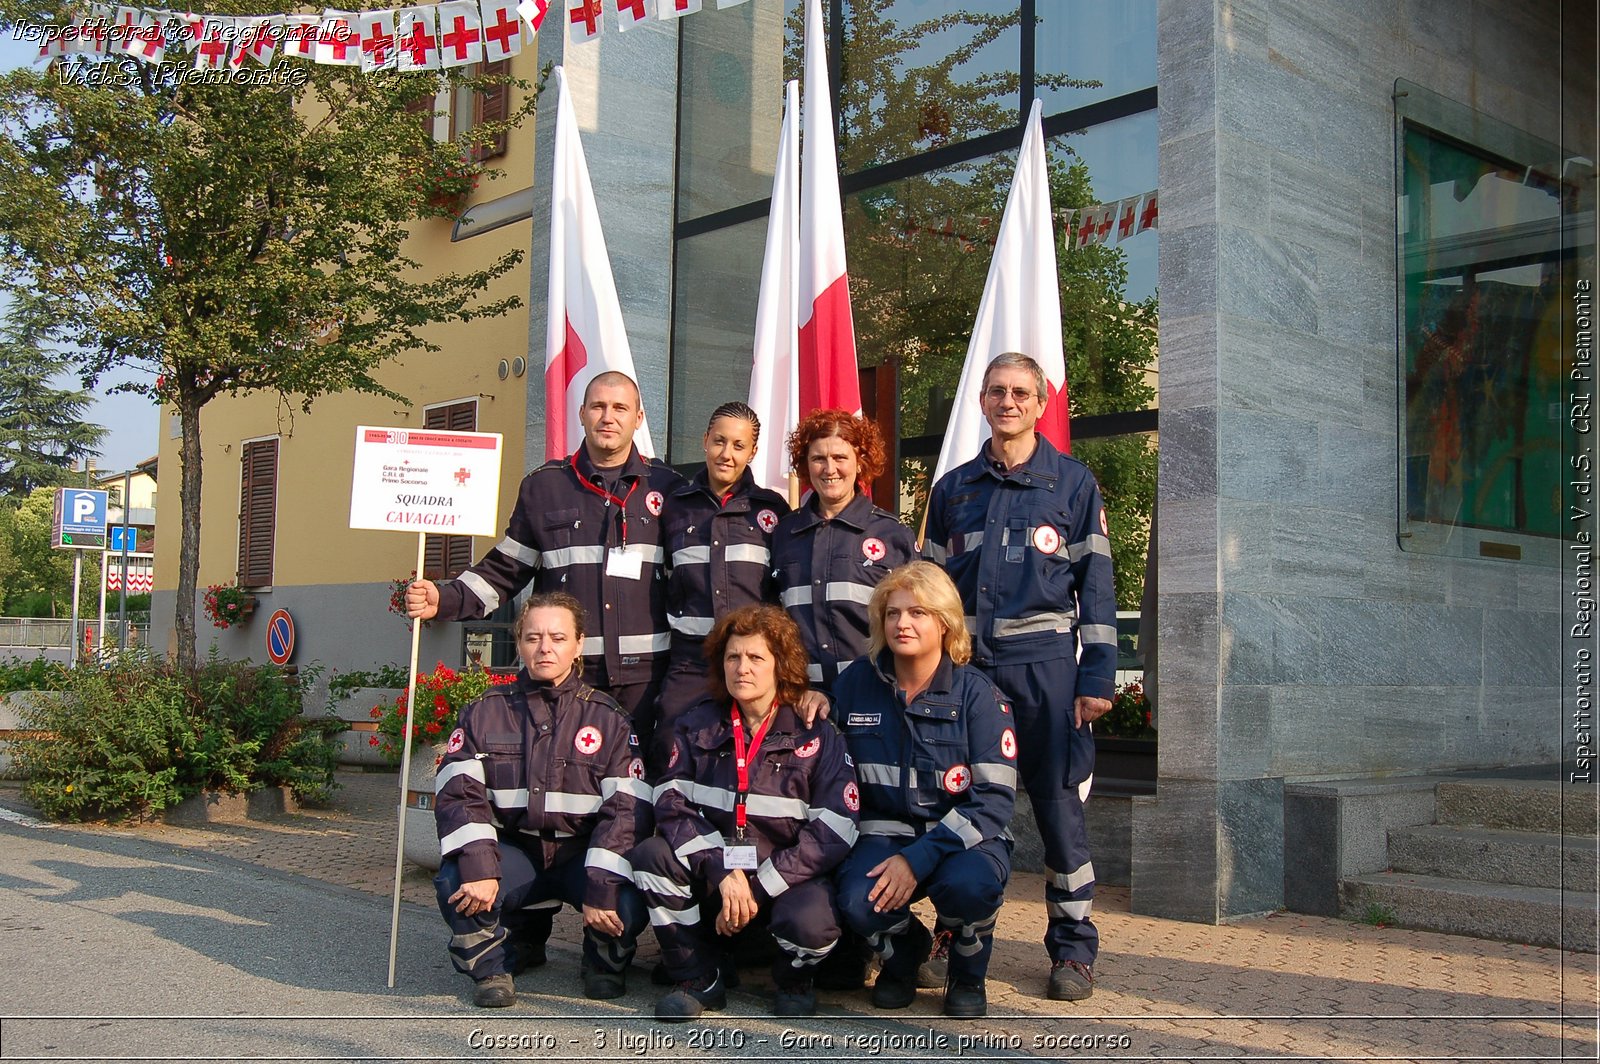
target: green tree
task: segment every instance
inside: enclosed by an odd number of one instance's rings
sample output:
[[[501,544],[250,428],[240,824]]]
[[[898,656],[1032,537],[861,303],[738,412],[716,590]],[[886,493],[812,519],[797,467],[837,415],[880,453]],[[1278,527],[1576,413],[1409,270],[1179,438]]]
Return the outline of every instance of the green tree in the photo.
[[[420,118],[441,85],[435,74],[377,73],[280,59],[269,78],[251,85],[206,83],[175,67],[105,60],[112,77],[85,77],[90,61],[76,56],[43,70],[15,70],[0,81],[0,272],[38,292],[62,327],[62,340],[86,352],[82,368],[90,380],[114,366],[141,368],[148,383],[125,385],[175,408],[181,427],[179,486],[182,512],[176,622],[179,664],[193,666],[202,478],[200,412],[214,397],[266,390],[305,406],[321,395],[346,389],[395,396],[376,376],[386,359],[439,350],[422,336],[422,327],[506,312],[518,299],[486,300],[483,289],[521,259],[513,252],[480,271],[425,278],[403,248],[410,226],[423,217],[450,215],[457,204],[438,193],[482,173],[478,149],[533,112],[534,92],[502,122],[478,124],[453,143],[434,143]],[[66,24],[60,5],[42,3],[0,7],[0,21]],[[479,92],[512,79],[468,77],[452,70],[441,79],[456,89]],[[240,0],[224,7],[231,16],[283,10],[262,0]],[[203,15],[220,9],[205,0],[192,9]]]
[[[95,454],[106,430],[82,420],[93,402],[87,391],[57,388],[52,384],[71,369],[71,359],[48,349],[48,330],[38,319],[35,302],[24,293],[16,293],[0,337],[0,505],[15,505],[35,487],[63,485],[73,465]]]

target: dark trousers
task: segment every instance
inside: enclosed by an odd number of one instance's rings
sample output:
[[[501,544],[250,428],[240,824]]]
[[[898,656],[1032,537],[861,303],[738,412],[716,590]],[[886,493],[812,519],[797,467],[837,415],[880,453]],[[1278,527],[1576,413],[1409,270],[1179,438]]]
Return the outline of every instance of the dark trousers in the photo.
[[[641,756],[649,749],[652,736],[656,728],[658,695],[663,674],[659,671],[647,681],[615,684],[608,683],[603,662],[586,662],[584,678],[592,687],[611,696],[631,720]]]
[[[1090,856],[1084,808],[1078,788],[1093,773],[1095,749],[1089,725],[1074,728],[1073,692],[1076,688],[1076,663],[1069,658],[1050,661],[983,669],[998,688],[1011,699],[1016,719],[1020,775],[1033,807],[1043,846],[1046,866],[1045,895],[1048,922],[1043,942],[1052,961],[1069,959],[1092,967],[1098,952],[1098,932],[1091,919],[1095,875]]]
[[[995,921],[1002,904],[1010,870],[1010,844],[1000,840],[987,840],[972,848],[946,857],[917,887],[906,906],[878,913],[868,895],[878,882],[866,874],[878,864],[900,853],[912,839],[864,834],[837,873],[839,909],[849,927],[866,938],[881,959],[883,972],[896,979],[911,980],[924,957],[906,947],[924,931],[913,932],[909,902],[928,896],[937,911],[939,928],[953,931],[949,961],[950,976],[957,980],[980,981],[985,977],[992,952]]]
[[[720,893],[711,889],[705,880],[695,878],[659,835],[634,848],[629,857],[670,977],[675,981],[706,979],[719,969],[726,939],[715,932],[715,920],[722,907]],[[766,924],[780,951],[773,965],[773,978],[780,985],[810,978],[814,967],[832,950],[840,935],[832,883],[824,875],[793,886],[759,907],[756,924]]]
[[[655,779],[664,771],[675,722],[691,709],[709,696],[706,664],[704,659],[684,654],[673,657],[659,688],[654,736],[645,757],[649,779]]]
[[[493,908],[467,917],[447,901],[462,884],[457,858],[446,858],[434,880],[438,904],[451,931],[449,951],[454,967],[477,980],[512,971],[507,952],[507,936],[528,922],[548,933],[550,914],[564,902],[582,910],[587,879],[582,856],[544,870],[539,855],[500,841],[501,870],[498,893]],[[623,936],[615,937],[584,929],[583,964],[588,969],[620,972],[632,961],[638,938],[649,921],[642,898],[631,884],[622,885],[616,910],[624,926]]]

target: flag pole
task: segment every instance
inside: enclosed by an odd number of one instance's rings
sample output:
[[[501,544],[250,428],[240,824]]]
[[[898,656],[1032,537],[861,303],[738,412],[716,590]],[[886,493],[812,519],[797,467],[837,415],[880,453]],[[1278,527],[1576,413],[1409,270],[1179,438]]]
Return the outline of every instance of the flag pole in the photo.
[[[405,817],[412,741],[413,721],[421,630],[423,625],[422,618],[411,618],[411,638],[405,719],[403,729],[403,749],[399,784],[400,788],[397,818],[397,835],[390,928],[387,986],[392,990],[395,986],[396,961],[405,835]],[[420,576],[424,571],[426,538],[425,533],[419,532],[417,538],[417,553],[415,571]]]

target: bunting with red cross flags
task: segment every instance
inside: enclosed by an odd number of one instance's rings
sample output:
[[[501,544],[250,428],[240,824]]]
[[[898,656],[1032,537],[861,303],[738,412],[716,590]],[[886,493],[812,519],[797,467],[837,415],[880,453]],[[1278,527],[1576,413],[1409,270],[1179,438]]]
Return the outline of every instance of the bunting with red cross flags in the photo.
[[[107,54],[109,10],[91,6],[89,15],[74,22],[64,48],[64,53],[100,56]]]
[[[194,66],[196,70],[221,70],[226,68],[235,38],[235,20],[231,18],[206,17],[195,52]]]
[[[434,6],[400,8],[396,13],[397,43],[397,69],[404,72],[440,69],[441,61]]]
[[[439,43],[442,66],[447,68],[467,65],[481,61],[483,56],[481,12],[477,0],[453,0],[437,5],[439,27]]]
[[[614,0],[619,31],[625,31],[651,18],[654,13],[655,0]]]
[[[516,9],[519,15],[529,27],[532,34],[537,35],[548,12],[551,0],[521,0]]]
[[[285,17],[283,40],[283,52],[285,56],[315,61],[317,43],[320,37],[321,15],[293,14]]]
[[[323,65],[356,66],[360,64],[360,40],[353,26],[358,15],[354,12],[325,9],[316,48],[316,62]]]
[[[244,66],[247,58],[264,67],[271,67],[279,42],[284,34],[284,19],[282,15],[250,20],[230,59],[230,66],[237,68]]]
[[[489,63],[508,59],[521,53],[522,47],[521,22],[516,10],[516,0],[481,0],[480,6],[483,40],[484,60]]]
[[[388,70],[397,68],[398,62],[397,38],[393,10],[361,11],[355,23],[360,42],[360,66],[363,71]]]
[[[568,12],[571,40],[579,42],[592,40],[600,34],[603,6],[602,0],[569,0]]]

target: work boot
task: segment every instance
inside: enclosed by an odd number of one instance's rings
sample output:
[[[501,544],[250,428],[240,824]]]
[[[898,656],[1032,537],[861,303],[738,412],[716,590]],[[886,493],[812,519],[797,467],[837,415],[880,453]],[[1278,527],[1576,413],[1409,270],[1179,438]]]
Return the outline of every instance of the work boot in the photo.
[[[870,950],[864,938],[848,929],[842,929],[841,937],[830,952],[815,968],[814,984],[817,989],[832,991],[848,991],[859,990],[865,986]]]
[[[780,982],[777,986],[774,1008],[774,1015],[780,1017],[806,1017],[815,1015],[817,1002],[812,978],[800,978],[787,982]]]
[[[918,967],[916,981],[918,988],[931,989],[945,987],[948,981],[948,965],[950,945],[953,939],[953,931],[941,928],[934,935],[933,945],[929,957]]]
[[[513,975],[519,975],[531,968],[544,966],[547,962],[547,954],[546,941],[542,939],[536,940],[525,936],[513,935],[507,943],[508,961]]]
[[[502,1008],[514,1005],[516,1000],[513,978],[510,974],[503,973],[489,976],[476,982],[473,1001],[475,1006],[482,1008]]]
[[[1047,995],[1049,999],[1071,1001],[1081,1000],[1090,997],[1093,991],[1093,973],[1090,967],[1074,960],[1058,960],[1053,963],[1049,979]]]
[[[719,970],[726,989],[735,990],[741,986],[742,980],[730,959],[723,957],[719,962]],[[652,968],[650,976],[651,983],[656,986],[669,987],[676,985],[665,962],[659,960]]]
[[[952,980],[946,987],[943,1003],[943,1012],[947,1017],[972,1019],[984,1017],[987,1011],[986,992],[984,981],[971,982],[963,980]]]
[[[917,987],[914,979],[900,978],[886,971],[880,971],[872,989],[870,1001],[874,1008],[886,1010],[903,1009],[914,1003]]]
[[[917,987],[917,970],[929,957],[932,945],[932,937],[920,920],[912,916],[906,931],[894,936],[892,941],[893,951],[880,971],[873,987],[871,1003],[879,1009],[898,1009],[908,1007],[914,1000]]]
[[[594,1000],[608,1000],[623,996],[626,992],[626,970],[614,972],[585,966],[582,972],[583,991],[586,998]]]
[[[676,988],[657,1001],[655,1016],[658,1021],[670,1023],[683,1022],[697,1018],[706,1010],[719,1011],[726,1007],[727,1000],[725,987],[719,973],[699,979],[679,982]]]

